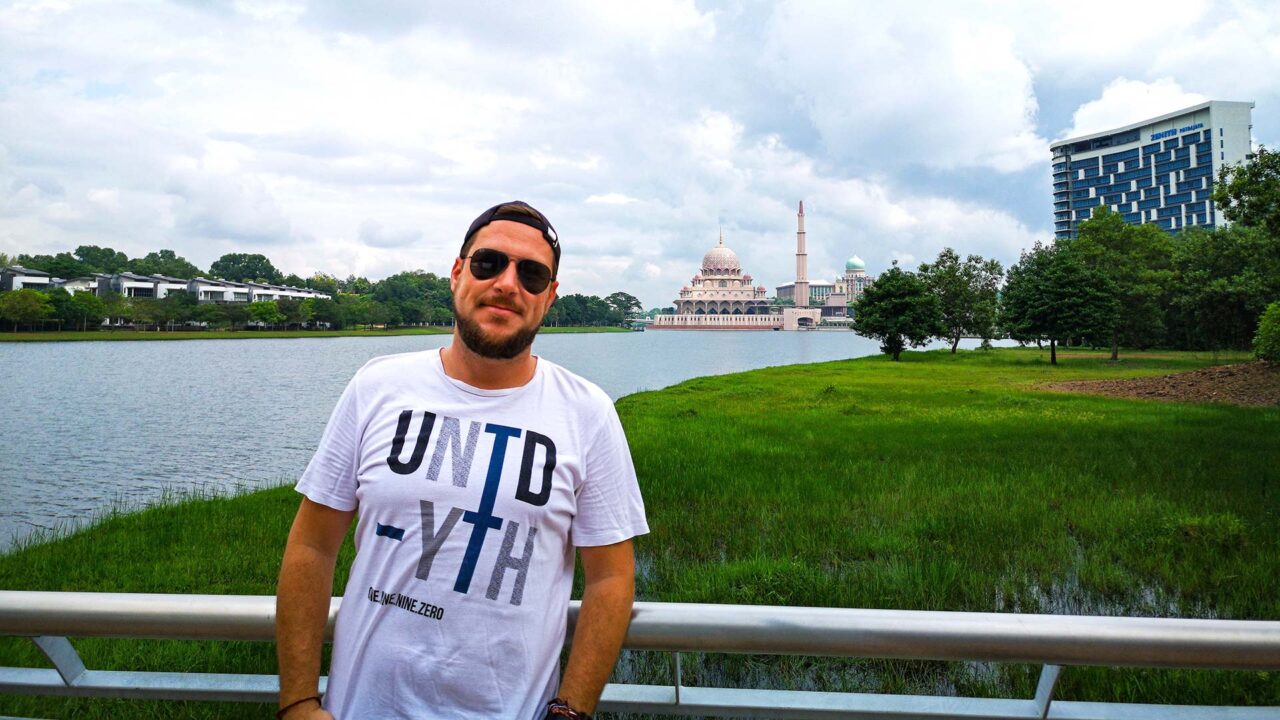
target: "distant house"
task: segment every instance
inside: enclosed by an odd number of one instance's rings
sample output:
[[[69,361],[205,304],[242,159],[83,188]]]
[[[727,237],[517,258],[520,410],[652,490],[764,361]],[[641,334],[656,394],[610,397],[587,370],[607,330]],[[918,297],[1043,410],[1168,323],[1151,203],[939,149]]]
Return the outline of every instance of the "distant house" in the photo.
[[[70,293],[87,292],[95,294],[99,294],[99,287],[110,287],[110,275],[97,273],[87,276],[83,276],[63,281],[59,286]]]
[[[187,292],[188,280],[160,275],[149,276],[154,283],[156,290],[155,298],[163,298],[173,293]]]
[[[110,288],[122,296],[132,298],[157,298],[155,280],[151,277],[128,272],[112,275],[109,282]]]
[[[48,273],[15,265],[0,270],[0,290],[6,291],[24,289],[31,289],[43,291],[49,289],[52,284],[52,279]]]
[[[212,280],[204,278],[197,278],[187,281],[187,292],[195,296],[198,302],[229,302],[230,287],[226,282],[218,280]]]

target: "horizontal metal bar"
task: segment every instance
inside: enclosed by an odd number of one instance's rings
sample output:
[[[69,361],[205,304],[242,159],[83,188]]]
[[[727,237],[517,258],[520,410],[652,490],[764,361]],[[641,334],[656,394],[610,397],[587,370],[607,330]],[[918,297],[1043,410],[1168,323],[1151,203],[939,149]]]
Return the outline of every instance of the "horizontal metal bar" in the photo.
[[[909,720],[940,720],[947,717],[965,720],[1005,720],[1039,718],[1035,701],[986,698],[967,698],[720,688],[683,687],[680,703],[676,702],[674,686],[607,685],[599,703],[599,710],[677,716],[824,719],[831,718]],[[66,686],[54,670],[22,668],[0,668],[0,693],[140,699],[256,702],[271,703],[277,700],[278,676],[270,675],[88,671],[75,687]],[[1280,714],[1280,707],[1224,707],[1060,702],[1053,703],[1049,716],[1053,720],[1199,720],[1208,716],[1220,720],[1275,720]],[[322,692],[327,679],[321,678]]]
[[[57,635],[75,637],[121,637],[167,639],[245,640],[270,640],[274,638],[275,596],[11,591],[0,591],[0,635]],[[331,600],[327,635],[331,638],[333,625],[341,598]]]
[[[669,604],[638,604],[626,647],[633,649],[709,651],[737,653],[821,655],[911,659],[1003,661],[1045,664],[1246,669],[1280,669],[1280,622],[1159,618],[1112,617],[753,606]]]
[[[636,602],[625,647],[636,650],[679,651],[1036,663],[1040,664],[1280,670],[1280,621],[1113,617],[729,605]],[[275,597],[268,596],[181,595],[0,591],[0,635],[41,635],[251,640],[272,640],[274,631]],[[340,599],[334,597],[330,609],[330,634]],[[570,623],[576,618],[577,603],[572,603]]]
[[[278,699],[279,687],[278,676],[270,675],[85,670],[76,686],[64,685],[55,670],[28,668],[2,668],[0,672],[0,692],[7,693],[55,696],[177,700],[261,702],[275,703]]]

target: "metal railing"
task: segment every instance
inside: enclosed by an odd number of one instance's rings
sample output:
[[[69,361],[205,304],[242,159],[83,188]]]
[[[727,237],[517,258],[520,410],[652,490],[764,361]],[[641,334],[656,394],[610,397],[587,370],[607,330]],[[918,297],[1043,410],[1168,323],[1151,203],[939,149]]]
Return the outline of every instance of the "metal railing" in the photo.
[[[609,684],[599,709],[679,716],[798,718],[1045,718],[1089,720],[1134,718],[1183,719],[1210,717],[1240,720],[1280,719],[1280,707],[1221,707],[1054,701],[1053,693],[1065,665],[1280,670],[1280,622],[747,606],[637,602],[624,647],[634,650],[673,652],[672,685]],[[0,591],[0,635],[32,637],[54,668],[0,668],[0,693],[131,698],[274,702],[279,685],[276,675],[112,671],[86,668],[67,637],[111,637],[214,640],[273,640],[274,597]],[[682,685],[679,652],[704,652],[1029,663],[1043,666],[1034,699],[1011,699],[696,687]],[[330,604],[330,636],[340,598]],[[575,602],[570,611],[570,629],[578,611]]]

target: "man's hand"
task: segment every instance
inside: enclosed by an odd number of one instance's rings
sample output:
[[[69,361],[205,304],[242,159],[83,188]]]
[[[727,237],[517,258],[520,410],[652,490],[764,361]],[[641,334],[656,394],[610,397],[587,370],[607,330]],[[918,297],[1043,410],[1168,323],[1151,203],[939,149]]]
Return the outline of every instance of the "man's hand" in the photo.
[[[304,498],[296,515],[285,550],[277,590],[276,619],[277,654],[280,674],[280,700],[283,705],[318,693],[321,653],[329,611],[337,555],[355,512],[333,509]],[[319,703],[308,701],[288,710],[282,718],[320,718],[331,720],[332,716],[318,707]]]
[[[629,625],[634,597],[634,563],[633,542],[629,539],[612,545],[578,548],[586,582],[569,658],[558,695],[572,708],[588,714],[593,712],[618,656]]]

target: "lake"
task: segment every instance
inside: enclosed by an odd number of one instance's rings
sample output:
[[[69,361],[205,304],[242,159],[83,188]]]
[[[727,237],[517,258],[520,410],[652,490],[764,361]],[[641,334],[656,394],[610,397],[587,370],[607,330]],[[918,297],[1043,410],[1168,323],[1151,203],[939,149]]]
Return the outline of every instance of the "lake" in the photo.
[[[352,374],[371,357],[443,346],[449,335],[372,338],[329,338],[115,342],[0,343],[0,378],[9,398],[8,412],[0,413],[0,552],[34,531],[77,526],[112,506],[141,507],[175,491],[229,492],[292,482],[306,466],[332,407]],[[878,353],[877,343],[847,331],[785,332],[652,331],[643,333],[549,334],[535,340],[535,353],[593,380],[612,397],[665,387],[689,378],[780,365],[826,361]]]

